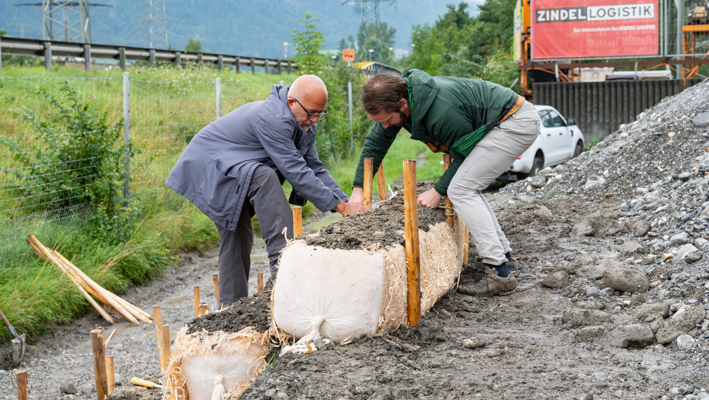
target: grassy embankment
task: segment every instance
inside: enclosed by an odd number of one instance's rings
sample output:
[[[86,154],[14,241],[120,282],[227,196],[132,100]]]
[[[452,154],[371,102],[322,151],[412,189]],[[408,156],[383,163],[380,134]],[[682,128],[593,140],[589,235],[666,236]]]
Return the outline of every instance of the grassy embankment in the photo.
[[[131,189],[142,208],[127,241],[117,244],[99,233],[82,217],[67,217],[56,223],[34,218],[30,227],[18,212],[24,200],[8,201],[18,194],[6,190],[0,193],[0,201],[6,200],[0,210],[0,229],[3,233],[0,261],[0,307],[18,330],[35,337],[44,332],[49,323],[66,323],[91,308],[70,282],[57,268],[38,259],[22,241],[28,233],[33,233],[47,246],[58,250],[104,287],[118,292],[132,285],[145,282],[175,260],[176,252],[194,249],[203,250],[217,243],[218,235],[212,222],[182,197],[167,189],[162,182],[189,139],[214,118],[214,78],[221,77],[223,85],[223,114],[250,101],[266,98],[271,84],[283,80],[289,84],[296,75],[237,74],[226,72],[221,74],[211,69],[169,69],[131,69],[131,130],[134,154]],[[95,71],[90,73],[60,67],[48,73],[40,69],[2,68],[0,77],[31,77],[36,79],[0,79],[0,136],[30,138],[35,135],[26,123],[20,121],[12,112],[23,105],[52,120],[57,115],[36,94],[36,88],[41,84],[51,91],[66,78],[101,78],[92,80],[78,79],[69,82],[81,92],[84,100],[109,113],[109,120],[116,122],[122,115],[122,71]],[[387,182],[393,182],[402,172],[402,159],[412,159],[424,149],[423,144],[409,140],[406,133],[395,142],[385,161]],[[354,158],[326,165],[340,185],[349,193],[356,163]],[[0,165],[6,168],[18,167],[8,149],[0,149]],[[0,172],[3,187],[12,176]],[[0,338],[8,338],[8,331],[0,329]],[[170,85],[140,81],[174,82]],[[204,81],[205,85],[187,84]],[[11,210],[6,203],[14,203]]]

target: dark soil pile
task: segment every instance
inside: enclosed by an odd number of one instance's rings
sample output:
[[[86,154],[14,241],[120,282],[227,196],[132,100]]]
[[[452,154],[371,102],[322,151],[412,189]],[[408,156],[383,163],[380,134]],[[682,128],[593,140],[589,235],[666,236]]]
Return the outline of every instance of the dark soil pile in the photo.
[[[257,331],[262,332],[269,329],[271,323],[270,308],[271,299],[272,281],[269,280],[262,291],[250,297],[242,298],[235,303],[220,312],[212,312],[194,319],[187,323],[188,330],[187,335],[204,331],[211,332],[222,331],[232,333],[236,333],[247,327],[251,326]]]
[[[370,212],[353,214],[320,230],[320,236],[305,238],[308,245],[320,246],[325,248],[353,250],[379,243],[384,247],[396,244],[405,245],[404,235],[396,232],[403,232],[405,228],[404,197],[402,192],[398,192],[396,196],[386,202],[386,204]],[[429,227],[446,220],[444,209],[430,209],[419,205],[418,210],[419,229],[427,232]],[[429,182],[419,182],[416,191],[420,194],[432,188],[433,184]]]

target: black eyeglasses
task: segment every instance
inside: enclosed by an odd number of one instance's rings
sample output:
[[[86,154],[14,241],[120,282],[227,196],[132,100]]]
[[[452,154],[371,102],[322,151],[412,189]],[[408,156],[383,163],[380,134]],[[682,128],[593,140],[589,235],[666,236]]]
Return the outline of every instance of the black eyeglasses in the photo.
[[[310,119],[319,118],[323,117],[328,114],[327,110],[323,110],[322,112],[318,113],[312,113],[305,109],[302,105],[296,98],[292,97],[289,97],[296,101],[306,113],[309,120]]]

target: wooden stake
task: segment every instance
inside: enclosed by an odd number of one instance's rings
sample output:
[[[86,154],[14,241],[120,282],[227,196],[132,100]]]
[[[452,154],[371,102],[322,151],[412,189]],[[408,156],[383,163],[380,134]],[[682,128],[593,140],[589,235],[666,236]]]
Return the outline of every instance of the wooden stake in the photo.
[[[52,252],[67,266],[75,272],[80,278],[88,283],[90,280],[91,285],[101,287],[101,298],[105,297],[105,301],[101,300],[116,312],[116,310],[110,303],[109,298],[117,303],[136,318],[146,323],[150,324],[152,318],[149,314],[133,305],[125,300],[97,284],[69,261],[56,251]],[[120,313],[116,313],[120,316]]]
[[[258,284],[257,288],[258,292],[261,292],[263,289],[263,274],[264,273],[260,272],[258,274]]]
[[[387,195],[385,179],[385,175],[383,166],[383,162],[381,162],[377,174],[378,193],[380,202],[381,201],[383,201],[387,199]]]
[[[17,392],[18,396],[18,400],[27,400],[27,371],[23,369],[24,370],[17,370],[16,372]]]
[[[162,354],[165,367],[165,371],[169,367],[170,359],[171,344],[170,329],[169,325],[162,325],[162,338],[163,342],[162,349],[163,354]]]
[[[65,265],[40,243],[36,239],[33,235],[30,235],[29,244],[38,251],[48,260],[57,266],[66,275],[67,275],[74,285],[79,289],[82,294],[92,306],[93,308],[97,310],[104,319],[113,325],[116,321],[90,296]],[[122,315],[119,312],[118,315]]]
[[[115,383],[114,360],[114,356],[105,356],[105,361],[107,377],[107,387],[109,396],[115,389]]]
[[[445,196],[445,206],[450,208],[445,210],[445,214],[450,214],[447,218],[450,225],[452,226],[454,225],[454,221],[453,210],[449,209],[453,207],[453,205],[448,196]],[[444,165],[444,170],[448,169],[451,163],[451,155],[449,154],[445,154],[443,155]]]
[[[97,391],[97,400],[104,400],[108,395],[107,373],[105,359],[105,352],[103,336],[103,329],[96,329],[91,331],[90,330],[95,374],[95,380]]]
[[[419,321],[421,316],[420,303],[421,294],[420,291],[420,262],[418,224],[417,203],[416,160],[404,160],[404,189],[406,256],[407,262],[407,305],[409,326],[415,326]]]
[[[200,307],[200,315],[204,315],[208,313],[209,311],[209,305],[207,304],[201,304]]]
[[[194,312],[195,318],[199,316],[200,294],[199,290],[199,286],[194,286]]]
[[[160,306],[153,306],[154,317],[154,321],[156,334],[156,340],[158,351],[160,369],[163,374],[166,370],[167,364],[164,358],[164,352],[162,348],[164,344],[163,335],[161,312]]]
[[[463,262],[468,264],[469,260],[469,230],[467,226],[468,225],[464,225],[464,258]]]
[[[364,198],[363,201],[363,205],[366,209],[371,210],[372,191],[373,169],[373,158],[364,158],[364,170],[363,193]]]
[[[292,210],[293,214],[293,221],[294,233],[293,231],[294,238],[302,235],[302,207],[300,206],[294,206]]]
[[[220,298],[219,285],[219,274],[214,272],[213,277],[213,278],[215,286],[215,291],[217,302],[217,309],[221,308]]]

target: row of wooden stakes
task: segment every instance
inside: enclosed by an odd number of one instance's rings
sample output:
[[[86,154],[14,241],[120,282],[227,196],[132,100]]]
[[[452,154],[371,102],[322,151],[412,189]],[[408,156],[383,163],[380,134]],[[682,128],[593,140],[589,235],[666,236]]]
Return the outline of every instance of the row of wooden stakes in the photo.
[[[403,160],[404,178],[403,183],[405,215],[405,244],[407,264],[407,309],[409,326],[417,325],[421,317],[420,302],[421,298],[420,285],[420,256],[418,231],[417,194],[416,160]],[[364,206],[371,211],[372,188],[373,182],[373,158],[364,158],[364,173],[363,188]],[[377,182],[380,202],[386,200],[386,187],[384,175],[383,164],[380,164],[377,174]],[[445,202],[447,219],[452,227],[454,223],[454,214],[447,210],[453,210],[453,205],[446,195]],[[444,164],[444,171],[448,169],[451,163],[451,154],[444,154],[443,158]],[[466,244],[464,251],[464,263],[468,263],[468,253]],[[464,226],[465,237],[467,243],[468,229]]]

